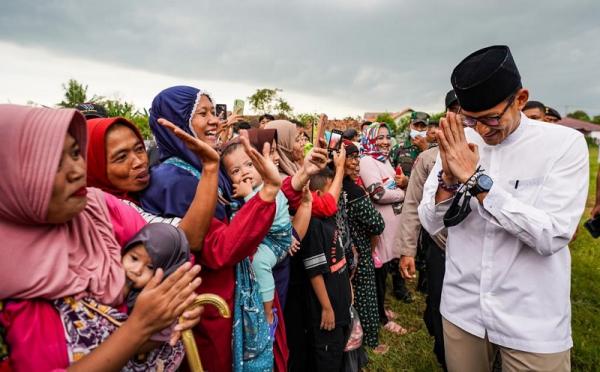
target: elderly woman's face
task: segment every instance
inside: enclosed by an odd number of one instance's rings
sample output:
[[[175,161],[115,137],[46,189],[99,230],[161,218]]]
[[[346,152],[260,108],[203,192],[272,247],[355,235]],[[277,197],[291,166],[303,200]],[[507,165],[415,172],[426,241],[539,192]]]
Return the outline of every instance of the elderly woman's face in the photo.
[[[345,162],[345,175],[350,177],[351,179],[356,180],[358,177],[360,170],[360,157],[358,153],[352,153],[354,154],[347,155]]]
[[[110,128],[106,135],[106,151],[107,177],[109,182],[118,190],[130,192],[137,192],[146,188],[149,184],[148,157],[142,140],[137,136],[133,130],[126,126],[117,124]]]
[[[215,115],[214,106],[207,95],[202,95],[196,108],[196,110],[193,114],[191,124],[194,132],[198,138],[213,147],[217,147],[217,131],[219,128],[219,118]]]
[[[48,223],[58,224],[67,222],[84,210],[87,202],[86,177],[86,164],[81,152],[78,144],[73,136],[66,134],[62,152],[61,158],[54,181],[46,219]]]

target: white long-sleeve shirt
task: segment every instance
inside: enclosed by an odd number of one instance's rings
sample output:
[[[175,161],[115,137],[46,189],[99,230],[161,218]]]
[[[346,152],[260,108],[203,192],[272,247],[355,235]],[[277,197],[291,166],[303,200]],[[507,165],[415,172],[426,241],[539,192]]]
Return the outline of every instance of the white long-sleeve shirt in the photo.
[[[529,352],[546,353],[560,352],[572,348],[570,292],[570,253],[567,246],[576,228],[585,206],[589,177],[588,150],[583,135],[576,131],[562,126],[538,122],[521,115],[521,122],[518,128],[499,145],[489,147],[473,129],[465,130],[467,141],[479,145],[480,163],[494,182],[482,205],[473,197],[470,203],[472,211],[465,220],[456,226],[449,228],[446,253],[446,267],[441,304],[441,313],[447,320],[473,335],[484,338],[486,331],[490,342],[506,347]],[[439,158],[425,185],[423,199],[419,207],[419,214],[422,224],[429,233],[435,234],[443,228],[443,216],[450,205],[448,201],[435,205],[435,196],[438,185],[437,176],[441,166]]]

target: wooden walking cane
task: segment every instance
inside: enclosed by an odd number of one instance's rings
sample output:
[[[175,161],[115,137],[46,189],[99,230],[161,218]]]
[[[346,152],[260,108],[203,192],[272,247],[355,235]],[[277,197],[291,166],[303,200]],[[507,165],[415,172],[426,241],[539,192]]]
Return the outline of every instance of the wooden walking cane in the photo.
[[[187,360],[191,371],[194,372],[202,372],[203,370],[197,346],[193,334],[191,330],[182,331],[182,342],[183,342]],[[216,307],[222,317],[227,318],[231,317],[231,315],[227,303],[220,296],[213,294],[202,294],[197,296],[190,308],[198,306],[210,304]],[[183,316],[179,320],[180,323],[184,321]]]

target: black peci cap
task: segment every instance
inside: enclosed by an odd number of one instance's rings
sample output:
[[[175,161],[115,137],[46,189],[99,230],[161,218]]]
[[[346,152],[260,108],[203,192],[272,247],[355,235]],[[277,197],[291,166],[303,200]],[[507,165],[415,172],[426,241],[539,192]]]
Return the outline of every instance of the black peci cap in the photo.
[[[550,107],[546,107],[545,110],[545,115],[547,116],[551,116],[556,118],[559,120],[563,119],[562,118],[559,112],[556,110]]]
[[[74,107],[83,114],[87,121],[89,119],[100,118],[106,118],[107,114],[106,109],[101,105],[94,103],[82,103]]]
[[[451,75],[451,83],[457,96],[460,105],[465,111],[477,112],[490,109],[506,99],[516,91],[522,87],[520,75],[509,48],[505,46],[492,46],[476,51],[468,56],[456,66]]]
[[[445,106],[446,110],[451,106],[454,104],[458,104],[458,99],[454,90],[450,90],[446,95],[445,100]]]
[[[358,134],[355,128],[347,128],[343,133],[342,138],[351,140]]]

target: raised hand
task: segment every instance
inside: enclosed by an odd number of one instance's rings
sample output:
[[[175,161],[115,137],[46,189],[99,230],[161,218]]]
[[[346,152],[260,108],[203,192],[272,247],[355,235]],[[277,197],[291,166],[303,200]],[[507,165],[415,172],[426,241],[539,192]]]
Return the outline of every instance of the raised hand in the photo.
[[[263,179],[263,187],[259,193],[262,199],[266,201],[274,201],[277,194],[281,186],[281,178],[277,166],[272,161],[270,157],[270,143],[265,143],[261,154],[250,145],[247,132],[246,130],[240,130],[240,140],[246,153],[252,161],[254,166]]]
[[[324,148],[318,147],[314,147],[306,156],[304,160],[303,167],[304,170],[309,177],[320,172],[327,165],[328,159],[328,151]]]
[[[334,153],[333,156],[333,161],[336,168],[337,169],[342,169],[345,167],[346,153],[345,148],[342,144],[339,151]]]
[[[211,168],[218,168],[219,164],[219,153],[209,145],[201,140],[187,133],[169,121],[163,118],[159,118],[157,123],[167,128],[173,132],[175,136],[182,140],[187,147],[200,159],[204,169]]]
[[[462,124],[455,113],[449,112],[446,116],[440,120],[440,129],[438,132],[438,140],[440,147],[440,155],[442,159],[442,163],[445,182],[456,183],[456,181],[463,183],[467,181],[476,171],[479,160],[478,146],[470,143],[466,141]]]

